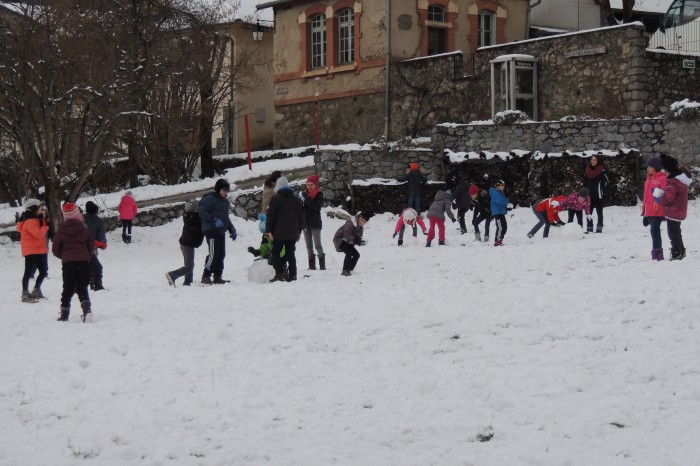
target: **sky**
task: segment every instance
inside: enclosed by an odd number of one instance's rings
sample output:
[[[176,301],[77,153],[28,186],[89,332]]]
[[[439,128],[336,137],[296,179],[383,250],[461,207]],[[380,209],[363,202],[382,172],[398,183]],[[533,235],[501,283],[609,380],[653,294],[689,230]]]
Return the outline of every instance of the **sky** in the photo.
[[[340,276],[343,256],[333,249],[332,236],[344,221],[327,216],[335,209],[324,208],[322,239],[329,270],[308,271],[304,241],[297,243],[299,280],[291,283],[266,283],[273,273],[266,261],[256,261],[245,249],[259,244],[258,223],[231,217],[239,233],[236,242],[227,241],[224,277],[232,283],[216,286],[169,287],[164,274],[183,265],[178,243],[181,219],[155,228],[134,227],[132,244],[121,243],[120,230],[108,233],[108,248],[100,253],[107,290],[90,294],[96,322],[81,324],[75,298],[69,323],[56,322],[61,291],[61,264],[49,257],[49,278],[41,288],[48,298],[32,305],[20,302],[23,261],[18,243],[0,243],[0,314],[0,465],[347,465],[590,466],[686,466],[700,463],[700,339],[699,288],[693,285],[699,269],[700,203],[691,201],[683,230],[688,256],[682,261],[651,262],[649,230],[642,226],[639,206],[606,208],[604,233],[585,235],[575,223],[553,229],[549,238],[525,236],[537,220],[529,208],[517,208],[509,214],[504,247],[474,240],[472,225],[464,236],[448,220],[445,246],[426,247],[421,231],[399,247],[392,235],[398,217],[384,212],[369,221],[358,265],[351,277]],[[196,251],[195,278],[201,276],[206,246]],[[244,178],[245,166],[227,171],[230,179]],[[148,197],[146,188],[135,188],[135,198]],[[282,167],[283,161],[265,161],[269,168]],[[663,245],[668,257],[669,243],[663,226]]]
[[[273,20],[273,12],[272,8],[268,8],[263,10],[257,11],[256,9],[256,5],[261,4],[268,3],[268,0],[240,0],[240,7],[238,16],[245,18],[251,16],[257,19],[269,20]]]

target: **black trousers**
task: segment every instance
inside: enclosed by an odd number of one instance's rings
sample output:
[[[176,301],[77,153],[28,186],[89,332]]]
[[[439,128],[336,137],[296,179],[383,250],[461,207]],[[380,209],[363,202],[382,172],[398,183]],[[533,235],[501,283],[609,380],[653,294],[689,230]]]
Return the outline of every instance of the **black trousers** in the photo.
[[[502,241],[507,231],[507,222],[505,214],[499,214],[494,216],[494,219],[496,227],[496,232],[495,241]]]
[[[596,231],[597,233],[601,233],[603,229],[603,222],[604,218],[603,215],[604,199],[595,199],[591,198],[590,203],[591,213],[595,210],[597,218]],[[593,232],[593,220],[587,222],[587,232]]]
[[[360,257],[360,254],[357,250],[355,246],[344,241],[340,244],[339,249],[346,254],[345,255],[343,266],[343,270],[352,271],[355,267]]]
[[[95,251],[91,257],[90,266],[90,282],[97,285],[102,285],[103,270],[103,266],[99,260],[97,251]]]
[[[35,254],[31,255],[25,256],[25,268],[22,280],[22,287],[23,291],[28,291],[29,281],[35,270],[39,272],[34,285],[36,288],[40,288],[43,281],[47,274],[48,266],[48,261],[47,254]]]
[[[492,216],[487,214],[480,214],[473,217],[472,224],[476,233],[480,232],[479,228],[479,224],[485,220],[484,229],[485,236],[489,236],[490,226],[492,220]]]
[[[89,302],[89,297],[88,290],[90,274],[90,262],[68,262],[62,265],[63,285],[63,289],[61,297],[61,307],[69,310],[72,296],[77,293],[80,303]]]
[[[289,278],[296,278],[297,274],[297,269],[295,253],[296,247],[296,241],[288,240],[273,240],[271,252],[273,265],[276,275],[282,275],[284,271],[284,266],[286,261],[288,268]],[[284,258],[281,257],[281,253],[284,248],[285,253]]]
[[[467,230],[465,220],[465,215],[468,210],[468,209],[460,207],[457,210],[457,215],[460,227],[461,232],[466,232]]]
[[[222,276],[224,268],[225,250],[225,242],[226,238],[224,232],[216,232],[212,233],[205,233],[209,252],[206,258],[203,275],[209,277],[213,274],[217,276]]]
[[[680,253],[685,250],[682,237],[681,226],[681,221],[666,219],[668,236],[671,244],[671,248],[672,256],[674,252]]]

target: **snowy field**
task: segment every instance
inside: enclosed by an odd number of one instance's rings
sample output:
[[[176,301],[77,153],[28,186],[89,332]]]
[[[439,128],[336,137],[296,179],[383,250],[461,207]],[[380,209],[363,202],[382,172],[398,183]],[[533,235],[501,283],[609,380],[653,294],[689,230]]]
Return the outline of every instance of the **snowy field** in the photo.
[[[20,303],[23,264],[18,243],[0,245],[3,324],[0,332],[0,465],[305,465],[632,466],[687,466],[700,464],[700,303],[699,202],[692,202],[683,229],[689,257],[682,261],[651,262],[651,241],[636,207],[607,208],[605,233],[584,236],[575,224],[553,229],[549,239],[525,237],[536,220],[529,208],[513,210],[503,248],[473,242],[472,228],[462,237],[448,221],[446,246],[425,248],[422,234],[398,248],[392,234],[396,217],[385,213],[369,221],[358,267],[351,277],[340,277],[342,255],[335,252],[330,239],[342,220],[324,218],[323,241],[328,257],[328,271],[307,271],[304,241],[298,244],[299,280],[292,283],[259,283],[249,278],[272,273],[266,264],[254,261],[245,248],[258,245],[257,223],[233,218],[240,237],[228,245],[224,277],[233,282],[222,286],[169,287],[163,274],[182,265],[178,242],[181,220],[156,228],[134,228],[132,245],[121,244],[118,231],[109,232],[109,247],[102,253],[107,291],[91,294],[96,323],[81,324],[76,301],[69,323],[56,323],[61,288],[60,263],[51,256],[44,293],[49,298],[37,304]],[[199,277],[206,251],[199,248],[195,278]],[[664,225],[662,230],[667,257],[669,245]]]

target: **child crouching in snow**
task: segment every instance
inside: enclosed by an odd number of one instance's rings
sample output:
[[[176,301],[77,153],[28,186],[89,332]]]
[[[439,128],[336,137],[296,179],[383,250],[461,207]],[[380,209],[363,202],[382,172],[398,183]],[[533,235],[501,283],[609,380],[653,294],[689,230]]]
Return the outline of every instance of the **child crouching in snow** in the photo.
[[[583,229],[583,214],[585,211],[587,222],[592,222],[591,210],[590,205],[589,188],[583,187],[577,192],[572,193],[565,198],[561,203],[562,208],[568,209],[568,219],[567,223],[572,223],[575,215],[578,223]]]
[[[664,213],[667,223],[667,230],[671,246],[671,256],[670,260],[681,260],[686,257],[686,252],[683,241],[681,229],[681,221],[685,219],[687,214],[688,198],[688,187],[692,182],[690,175],[690,171],[685,167],[680,167],[676,159],[672,157],[662,154],[661,157],[661,164],[664,170],[667,174],[667,182],[665,190],[659,187],[654,188],[653,192],[653,196],[656,202],[664,207]]]
[[[415,238],[417,235],[417,223],[421,228],[423,234],[427,235],[426,227],[422,219],[413,208],[406,208],[401,214],[397,222],[393,236],[394,239],[398,235],[398,244],[400,247],[403,243],[403,238],[406,226],[412,227],[413,235]]]
[[[549,234],[550,226],[563,224],[559,216],[559,213],[563,208],[561,203],[565,200],[565,196],[558,196],[536,201],[532,208],[533,212],[539,221],[527,234],[528,238],[533,238],[539,229],[544,226],[543,238],[547,238]]]
[[[60,313],[58,321],[68,321],[70,312],[70,306],[73,294],[77,293],[83,313],[81,318],[83,322],[92,322],[91,304],[89,299],[88,290],[90,275],[90,261],[95,248],[94,240],[83,221],[82,214],[76,204],[68,202],[63,205],[62,210],[64,220],[55,235],[52,249],[53,255],[62,260],[63,289],[61,299]]]
[[[333,239],[334,245],[337,251],[345,253],[343,268],[341,275],[346,276],[350,276],[356,265],[359,259],[360,255],[356,248],[356,245],[362,245],[363,227],[375,214],[369,210],[365,212],[361,212],[353,216],[348,220],[336,232]]]

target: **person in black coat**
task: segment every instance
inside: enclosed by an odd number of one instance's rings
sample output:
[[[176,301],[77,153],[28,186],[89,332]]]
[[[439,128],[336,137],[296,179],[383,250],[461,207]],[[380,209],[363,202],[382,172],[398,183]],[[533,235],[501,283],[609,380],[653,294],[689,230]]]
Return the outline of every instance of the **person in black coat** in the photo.
[[[396,179],[401,182],[406,182],[407,193],[408,197],[407,202],[407,206],[414,209],[420,215],[421,211],[420,207],[421,199],[421,187],[427,183],[427,179],[419,170],[418,163],[413,162],[409,164],[410,171],[404,176]]]
[[[593,155],[586,165],[583,182],[584,187],[588,188],[590,197],[590,204],[591,214],[594,210],[597,214],[596,233],[602,233],[604,219],[603,214],[603,210],[605,202],[609,196],[609,187],[610,181],[605,166],[604,160],[597,155]],[[587,232],[593,232],[593,218],[587,220]]]
[[[215,183],[214,191],[204,195],[198,204],[202,232],[206,238],[209,250],[205,263],[204,271],[202,277],[202,284],[223,284],[229,281],[221,279],[224,269],[225,247],[225,235],[227,231],[234,242],[238,234],[229,217],[230,202],[227,198],[230,189],[230,185],[226,179],[222,178]],[[214,279],[210,278],[213,273]]]
[[[319,176],[314,174],[308,177],[305,190],[299,192],[299,196],[302,202],[304,226],[303,224],[303,230],[309,261],[309,270],[316,270],[316,262],[314,252],[314,246],[318,255],[320,270],[326,270],[325,255],[321,241],[322,220],[321,211],[324,201],[323,192],[319,190],[318,184],[320,180]]]
[[[303,224],[303,217],[302,204],[291,188],[286,177],[280,177],[277,181],[275,187],[275,194],[272,198],[269,205],[266,222],[266,231],[272,241],[272,258],[275,275],[271,281],[285,281],[284,270],[284,264],[281,254],[283,247],[285,252],[284,259],[288,265],[288,272],[287,281],[297,280],[297,268],[295,254],[295,246],[301,235]]]
[[[458,182],[453,193],[453,205],[457,211],[457,217],[459,222],[461,234],[465,234],[467,231],[465,220],[465,215],[467,211],[473,208],[472,200],[470,196],[469,191],[471,185],[469,181],[465,179]]]
[[[193,277],[195,254],[195,249],[199,247],[203,243],[204,235],[202,232],[201,221],[199,216],[197,202],[185,202],[185,212],[183,216],[183,224],[182,233],[179,239],[180,248],[184,259],[184,266],[170,272],[166,273],[166,279],[171,286],[175,287],[175,281],[180,277],[185,276],[183,286],[190,286],[193,281]]]

